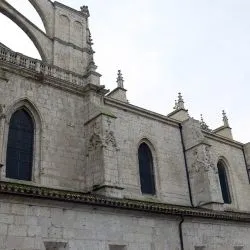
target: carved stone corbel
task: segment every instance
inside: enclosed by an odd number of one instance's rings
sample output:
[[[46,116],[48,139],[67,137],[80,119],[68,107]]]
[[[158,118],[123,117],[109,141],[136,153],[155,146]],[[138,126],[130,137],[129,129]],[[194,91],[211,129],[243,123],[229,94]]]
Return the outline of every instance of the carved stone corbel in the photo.
[[[201,171],[208,172],[206,171],[213,170],[216,174],[217,172],[217,168],[212,158],[212,155],[210,147],[212,146],[208,145],[204,145],[204,144],[198,146],[193,149],[193,160],[191,173],[192,171],[192,170],[197,173]]]

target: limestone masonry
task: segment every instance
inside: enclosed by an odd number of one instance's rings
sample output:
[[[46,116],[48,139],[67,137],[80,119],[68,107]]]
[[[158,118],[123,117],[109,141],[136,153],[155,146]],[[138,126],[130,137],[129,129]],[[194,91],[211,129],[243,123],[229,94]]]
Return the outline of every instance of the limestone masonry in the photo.
[[[42,60],[37,60],[13,51],[6,45],[0,44],[0,250],[60,250],[64,249],[83,250],[250,250],[250,143],[244,144],[233,140],[231,129],[225,112],[222,113],[222,126],[214,130],[210,129],[203,120],[199,121],[189,116],[180,92],[173,112],[164,116],[130,104],[127,99],[122,73],[118,70],[117,87],[110,92],[100,83],[100,75],[94,62],[91,35],[88,24],[89,12],[85,5],[78,11],[60,3],[47,0],[30,0],[44,23],[46,34],[4,0],[0,0],[0,11],[26,32],[40,53]]]

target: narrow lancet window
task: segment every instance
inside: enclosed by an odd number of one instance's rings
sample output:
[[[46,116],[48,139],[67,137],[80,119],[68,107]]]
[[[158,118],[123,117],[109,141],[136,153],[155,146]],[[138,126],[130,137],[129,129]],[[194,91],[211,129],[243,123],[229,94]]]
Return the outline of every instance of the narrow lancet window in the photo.
[[[34,133],[34,126],[33,121],[30,115],[23,109],[18,109],[12,116],[10,120],[8,139],[7,149],[6,166],[6,177],[9,178],[21,180],[25,180],[30,181],[32,174],[33,151]]]
[[[153,165],[153,159],[152,154],[150,149],[146,143],[142,143],[139,147],[138,151],[139,165],[140,182],[141,186],[141,192],[144,194],[149,194],[154,195],[155,193],[155,183]]]
[[[225,164],[221,161],[219,161],[217,165],[218,168],[218,172],[220,183],[222,195],[224,202],[224,203],[229,204],[231,203],[231,199],[227,176]]]

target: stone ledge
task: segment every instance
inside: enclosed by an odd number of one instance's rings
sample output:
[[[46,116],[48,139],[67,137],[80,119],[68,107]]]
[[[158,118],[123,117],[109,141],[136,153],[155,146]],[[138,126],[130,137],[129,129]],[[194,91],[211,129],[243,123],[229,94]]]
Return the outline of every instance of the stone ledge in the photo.
[[[105,104],[124,110],[128,111],[132,113],[138,114],[142,116],[146,117],[150,119],[156,120],[160,122],[168,124],[175,127],[179,127],[179,122],[176,120],[172,119],[160,114],[143,108],[133,105],[132,104],[120,101],[107,96],[105,96],[104,101]]]
[[[0,184],[0,193],[6,194],[26,196],[27,197],[39,198],[69,202],[80,203],[90,205],[94,205],[106,207],[120,208],[121,209],[132,210],[169,215],[181,216],[196,217],[220,220],[233,221],[250,222],[250,213],[231,212],[213,211],[205,209],[180,206],[161,203],[148,202],[144,201],[133,200],[113,198],[87,193],[75,192],[64,190],[52,189],[44,187],[36,187],[28,185],[10,183],[1,181]]]

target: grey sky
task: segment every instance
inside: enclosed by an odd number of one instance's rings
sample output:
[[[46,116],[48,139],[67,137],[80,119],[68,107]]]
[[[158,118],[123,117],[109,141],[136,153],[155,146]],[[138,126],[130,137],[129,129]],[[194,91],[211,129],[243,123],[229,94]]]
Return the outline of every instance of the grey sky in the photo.
[[[164,114],[171,112],[178,92],[182,92],[186,107],[193,118],[200,119],[200,112],[211,129],[222,125],[221,116],[222,109],[226,110],[233,133],[234,138],[243,142],[250,141],[250,117],[248,110],[250,106],[249,90],[250,74],[249,68],[250,62],[250,0],[106,0],[61,0],[61,2],[74,8],[79,9],[81,5],[88,5],[90,10],[90,27],[94,43],[95,61],[102,76],[101,83],[110,89],[115,87],[116,73],[118,69],[122,70],[130,103]],[[14,24],[1,14],[0,21],[1,35],[0,40],[12,49],[34,57],[37,56],[32,44],[23,32],[16,29]],[[34,12],[27,0],[8,0],[11,4],[41,27],[41,22]]]

